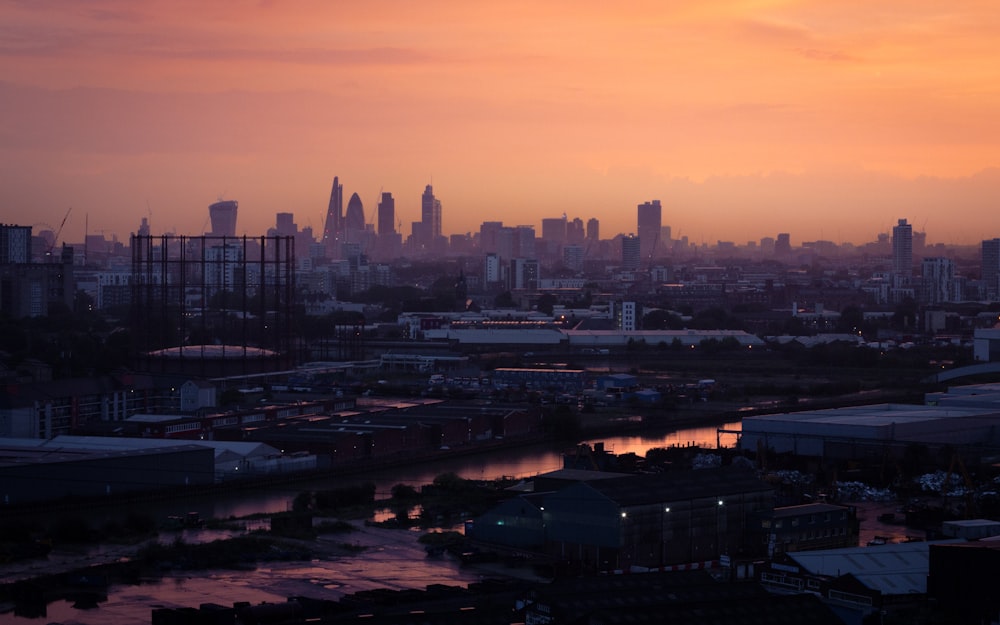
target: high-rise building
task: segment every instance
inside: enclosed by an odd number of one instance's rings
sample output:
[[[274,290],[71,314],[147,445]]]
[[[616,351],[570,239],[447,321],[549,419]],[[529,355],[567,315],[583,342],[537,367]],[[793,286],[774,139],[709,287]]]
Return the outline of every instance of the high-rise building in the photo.
[[[344,219],[343,208],[343,187],[339,182],[339,178],[335,177],[333,182],[324,229],[322,243],[325,249],[327,258],[339,258],[340,251],[339,246]]]
[[[955,268],[952,259],[941,257],[924,258],[921,263],[922,271],[923,303],[936,304],[955,301],[955,291],[954,278]]]
[[[381,199],[378,205],[378,216],[377,231],[378,235],[382,236],[395,233],[395,210],[394,199],[391,193],[384,191],[381,195]]]
[[[791,254],[790,233],[779,233],[776,238],[774,244],[774,255],[780,257],[786,257]]]
[[[579,218],[575,218],[567,224],[566,242],[569,244],[582,244],[585,238],[585,230],[583,221]]]
[[[484,283],[487,285],[494,285],[498,283],[502,280],[501,269],[501,259],[499,255],[495,253],[488,253],[485,258],[484,269]]]
[[[441,236],[442,232],[442,209],[441,202],[435,198],[433,191],[432,185],[427,185],[421,199],[421,220],[428,225],[428,235],[434,239]]]
[[[632,234],[622,237],[621,243],[622,245],[622,269],[629,271],[634,271],[638,269],[640,265],[641,255],[641,242],[640,238]]]
[[[981,278],[984,288],[985,296],[991,300],[995,300],[1000,299],[1000,238],[993,238],[995,239],[983,240],[981,246]]]
[[[599,220],[596,218],[591,218],[587,221],[586,232],[586,238],[593,241],[597,241],[600,239],[599,224]]]
[[[365,218],[363,205],[358,193],[353,193],[348,203],[344,221],[344,228],[345,232],[349,233],[348,239],[353,241],[357,240],[354,235],[365,230]]]
[[[234,200],[221,200],[209,206],[209,211],[212,230],[209,234],[217,236],[235,237],[238,206],[238,202]]]
[[[640,256],[642,260],[647,260],[662,254],[663,250],[659,244],[662,224],[662,212],[660,200],[653,200],[638,205],[637,214],[637,235],[640,241]]]
[[[766,256],[770,256],[774,254],[775,250],[776,241],[774,237],[764,237],[760,239],[759,246],[762,254]]]
[[[31,255],[32,227],[24,226],[0,224],[0,264],[23,264],[31,262]]]
[[[278,236],[295,236],[298,230],[297,226],[294,222],[294,217],[293,213],[282,212],[276,214],[276,221],[275,234]]]
[[[539,264],[537,260],[521,258],[516,258],[511,260],[510,267],[510,289],[523,289],[532,291],[537,289],[539,278]]]
[[[536,257],[535,234],[534,227],[529,225],[519,225],[514,228],[512,242],[512,257],[533,259]]]
[[[480,232],[479,243],[481,252],[485,254],[495,253],[499,251],[499,240],[500,232],[503,228],[503,223],[498,221],[492,221],[488,222],[483,222],[480,227]]]
[[[908,224],[906,219],[899,219],[897,225],[893,227],[892,236],[892,249],[893,273],[899,278],[904,280],[912,277],[913,265],[913,247],[912,226]]]

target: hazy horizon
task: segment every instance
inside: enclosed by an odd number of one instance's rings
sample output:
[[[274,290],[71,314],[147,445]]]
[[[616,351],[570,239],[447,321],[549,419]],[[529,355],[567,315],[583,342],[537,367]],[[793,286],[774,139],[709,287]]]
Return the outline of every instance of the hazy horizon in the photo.
[[[65,1],[0,4],[0,98],[7,114],[0,123],[4,222],[57,229],[68,208],[73,210],[59,239],[80,242],[85,230],[126,238],[147,216],[155,233],[202,234],[209,204],[222,197],[239,201],[238,234],[264,234],[278,212],[292,212],[299,226],[321,231],[333,176],[361,197],[370,220],[382,190],[393,193],[403,236],[420,217],[420,193],[431,183],[443,207],[444,232],[475,232],[483,220],[536,226],[543,217],[599,218],[602,238],[636,231],[636,205],[657,198],[663,205],[663,224],[693,243],[745,242],[788,231],[794,244],[816,240],[865,244],[905,217],[930,243],[973,244],[1000,235],[994,210],[1000,188],[1000,99],[996,45],[1000,16],[988,2],[967,1],[944,6],[925,0],[890,9],[856,1],[774,0],[628,4],[610,7],[599,2],[411,3],[388,0],[360,3],[238,1],[206,2]]]

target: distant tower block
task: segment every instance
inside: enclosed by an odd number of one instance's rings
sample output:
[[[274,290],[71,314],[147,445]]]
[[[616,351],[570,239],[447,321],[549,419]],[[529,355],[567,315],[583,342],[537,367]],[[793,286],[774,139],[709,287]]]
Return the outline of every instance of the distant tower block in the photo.
[[[209,206],[209,210],[212,229],[210,235],[232,237],[236,237],[236,222],[237,218],[238,202],[234,200],[226,200],[217,202]]]

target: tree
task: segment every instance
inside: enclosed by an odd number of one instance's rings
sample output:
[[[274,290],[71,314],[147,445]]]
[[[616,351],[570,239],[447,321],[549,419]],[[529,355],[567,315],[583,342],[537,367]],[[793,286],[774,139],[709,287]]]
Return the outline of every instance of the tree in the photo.
[[[494,303],[495,308],[515,308],[516,306],[512,295],[510,291],[504,291],[496,296]]]
[[[557,302],[555,295],[548,293],[544,293],[539,298],[536,305],[538,311],[549,315],[553,314],[554,307]]]

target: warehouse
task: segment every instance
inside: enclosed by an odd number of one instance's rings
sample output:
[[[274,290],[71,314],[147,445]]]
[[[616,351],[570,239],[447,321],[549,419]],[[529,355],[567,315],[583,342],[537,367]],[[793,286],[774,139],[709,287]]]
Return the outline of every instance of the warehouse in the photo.
[[[1000,409],[891,404],[877,404],[863,406],[747,417],[742,420],[741,448],[748,450],[762,450],[828,459],[858,459],[884,456],[887,450],[900,455],[907,444],[918,443],[933,449],[947,445],[1000,444]]]

